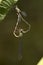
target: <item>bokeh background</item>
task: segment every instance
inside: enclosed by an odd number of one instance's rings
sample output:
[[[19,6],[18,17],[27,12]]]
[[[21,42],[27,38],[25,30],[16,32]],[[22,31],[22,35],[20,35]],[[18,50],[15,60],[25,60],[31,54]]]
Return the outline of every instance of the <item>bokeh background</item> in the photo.
[[[19,8],[27,13],[27,17],[25,19],[31,24],[31,28],[30,32],[29,32],[22,37],[22,41],[20,43],[22,42],[22,52],[23,50],[22,55],[23,56],[22,60],[18,60],[18,46],[20,39],[18,38],[19,39],[15,38],[15,36],[13,34],[14,28],[16,23],[17,17],[16,12],[14,8],[11,9],[5,18],[0,24],[0,65],[36,65],[37,64],[41,57],[43,57],[43,0],[19,0],[17,4]]]

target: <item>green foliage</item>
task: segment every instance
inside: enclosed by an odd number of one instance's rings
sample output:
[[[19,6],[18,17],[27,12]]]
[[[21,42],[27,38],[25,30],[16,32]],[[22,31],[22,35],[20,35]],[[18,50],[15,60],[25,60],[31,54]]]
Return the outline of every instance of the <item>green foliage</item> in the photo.
[[[18,0],[0,0],[0,21],[4,19],[6,15],[11,8]]]

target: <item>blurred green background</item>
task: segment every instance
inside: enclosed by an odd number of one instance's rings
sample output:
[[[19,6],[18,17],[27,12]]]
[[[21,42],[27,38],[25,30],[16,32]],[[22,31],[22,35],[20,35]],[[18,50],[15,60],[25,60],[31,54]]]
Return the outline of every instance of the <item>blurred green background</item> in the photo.
[[[23,49],[22,47],[23,51],[22,49],[23,53],[23,55],[22,53],[23,57],[21,61],[18,61],[18,46],[20,39],[15,38],[15,36],[13,34],[14,28],[16,23],[17,17],[16,12],[14,8],[11,9],[4,20],[0,23],[0,65],[36,65],[37,63],[43,55],[43,0],[19,0],[17,4],[21,10],[25,11],[27,14],[26,20],[31,24],[31,31],[26,34],[22,37],[22,41],[21,41],[23,45]]]

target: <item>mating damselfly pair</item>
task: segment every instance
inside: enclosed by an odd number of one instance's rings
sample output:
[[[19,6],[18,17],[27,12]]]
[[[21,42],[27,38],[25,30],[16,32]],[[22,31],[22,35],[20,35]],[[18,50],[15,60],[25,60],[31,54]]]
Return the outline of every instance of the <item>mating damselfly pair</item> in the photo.
[[[17,12],[17,16],[18,16],[16,25],[13,33],[15,36],[16,37],[22,37],[24,33],[26,33],[30,31],[31,26],[23,17],[24,15],[25,18],[26,14],[26,13],[22,11],[18,8],[18,6],[15,7],[15,8]],[[28,25],[28,29],[24,30],[24,29],[19,27],[18,29],[18,27],[20,22],[23,22],[26,23],[27,27]],[[22,20],[23,21],[21,21],[21,20]],[[20,25],[21,25],[21,24],[20,23]],[[17,34],[17,32],[18,32],[18,33]],[[23,15],[23,16],[22,16],[22,15]]]
[[[22,47],[24,46],[22,44],[23,44],[23,38],[22,37],[24,33],[26,33],[30,31],[31,25],[24,18],[26,16],[26,13],[20,10],[18,7],[18,6],[15,7],[16,11],[17,11],[17,22],[13,33],[15,37],[19,38],[19,46],[18,46],[18,60],[22,60],[23,57],[22,52],[24,51],[22,50],[23,48]],[[21,22],[24,22],[28,26],[28,29],[26,28],[26,30],[24,30],[24,28],[21,28]],[[20,26],[19,26],[19,23],[20,23]],[[23,27],[24,25],[22,25]],[[21,21],[22,20],[22,21]],[[19,37],[20,37],[20,38]]]

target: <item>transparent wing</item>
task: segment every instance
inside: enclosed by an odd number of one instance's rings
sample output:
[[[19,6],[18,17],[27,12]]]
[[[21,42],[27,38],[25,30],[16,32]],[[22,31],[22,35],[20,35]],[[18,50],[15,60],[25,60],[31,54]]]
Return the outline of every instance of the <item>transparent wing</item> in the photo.
[[[27,17],[27,16],[26,12],[22,11],[21,14],[26,17]]]

